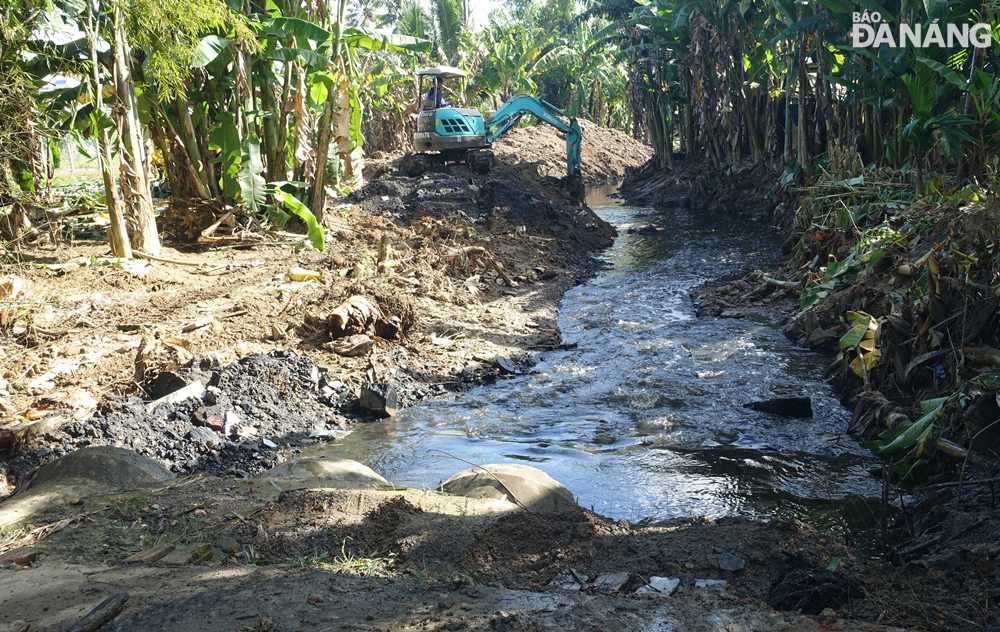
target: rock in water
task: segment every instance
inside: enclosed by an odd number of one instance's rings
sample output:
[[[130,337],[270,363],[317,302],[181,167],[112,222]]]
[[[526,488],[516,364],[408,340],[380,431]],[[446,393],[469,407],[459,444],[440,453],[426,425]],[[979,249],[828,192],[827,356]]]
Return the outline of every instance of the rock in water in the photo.
[[[813,418],[811,403],[810,397],[794,397],[792,398],[777,398],[763,401],[751,402],[744,404],[744,408],[750,408],[762,412],[784,417]]]
[[[398,408],[398,397],[395,389],[390,384],[381,384],[365,383],[361,389],[359,400],[360,405],[362,409],[372,412],[382,417],[389,417],[394,416]]]

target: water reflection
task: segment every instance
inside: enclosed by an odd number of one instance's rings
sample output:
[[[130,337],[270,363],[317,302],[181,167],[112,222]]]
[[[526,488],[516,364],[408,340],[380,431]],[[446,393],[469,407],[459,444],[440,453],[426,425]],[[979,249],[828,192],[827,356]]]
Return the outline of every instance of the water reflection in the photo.
[[[574,350],[546,353],[532,374],[404,410],[395,420],[359,426],[351,436],[322,448],[329,453],[362,461],[397,484],[429,488],[471,463],[520,462],[538,466],[575,493],[581,504],[613,517],[631,519],[701,515],[800,516],[839,515],[837,506],[879,496],[878,484],[864,472],[870,459],[843,433],[848,416],[819,377],[824,358],[793,347],[767,319],[696,319],[687,292],[708,280],[735,276],[775,264],[778,234],[770,228],[749,222],[709,221],[697,212],[679,209],[659,214],[605,200],[593,208],[619,229],[621,236],[605,256],[611,267],[595,279],[566,293],[559,318],[564,341],[579,343]],[[748,400],[791,395],[811,395],[815,417],[811,420],[779,419],[741,407]],[[630,227],[656,222],[667,230],[628,233]]]

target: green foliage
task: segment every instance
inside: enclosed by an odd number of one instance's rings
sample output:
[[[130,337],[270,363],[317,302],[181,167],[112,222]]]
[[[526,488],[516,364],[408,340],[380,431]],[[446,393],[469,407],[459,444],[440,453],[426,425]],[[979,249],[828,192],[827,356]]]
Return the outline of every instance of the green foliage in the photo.
[[[285,210],[299,217],[305,224],[307,228],[307,234],[311,244],[315,249],[322,250],[326,247],[323,227],[318,224],[314,215],[302,201],[291,192],[283,189],[294,189],[295,185],[300,183],[282,182],[270,182],[267,189],[278,200]],[[288,216],[279,214],[277,218],[280,226],[284,227],[288,220]]]
[[[264,202],[266,192],[265,181],[262,175],[264,170],[260,148],[260,143],[256,135],[252,132],[244,137],[241,146],[241,160],[238,178],[242,202],[252,211],[257,211]]]

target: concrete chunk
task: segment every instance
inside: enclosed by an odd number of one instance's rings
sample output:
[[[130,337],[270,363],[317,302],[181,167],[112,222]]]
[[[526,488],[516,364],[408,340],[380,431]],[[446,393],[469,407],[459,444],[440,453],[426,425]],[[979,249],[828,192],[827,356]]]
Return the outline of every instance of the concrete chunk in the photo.
[[[651,577],[648,584],[641,587],[636,591],[635,595],[647,595],[655,597],[666,597],[671,595],[676,591],[680,583],[680,578]]]

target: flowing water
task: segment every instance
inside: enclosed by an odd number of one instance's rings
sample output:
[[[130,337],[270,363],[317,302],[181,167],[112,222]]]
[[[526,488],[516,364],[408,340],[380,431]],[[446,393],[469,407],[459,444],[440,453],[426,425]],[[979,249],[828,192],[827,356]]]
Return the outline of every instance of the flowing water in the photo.
[[[864,471],[873,462],[844,431],[849,417],[820,375],[829,358],[792,346],[775,323],[762,319],[696,319],[688,291],[706,281],[736,277],[754,269],[770,269],[777,261],[779,235],[775,229],[745,220],[711,219],[687,208],[662,211],[625,206],[596,190],[587,201],[594,210],[618,228],[620,236],[604,257],[610,265],[604,273],[565,294],[558,319],[565,343],[578,343],[572,350],[545,353],[530,374],[402,410],[394,420],[357,426],[351,435],[323,447],[323,453],[363,461],[395,484],[431,488],[455,472],[472,463],[518,462],[538,467],[573,491],[581,505],[603,514],[632,521],[697,515],[796,516],[817,523],[866,523],[875,517],[868,503],[880,494],[879,482]],[[783,396],[811,396],[814,419],[784,419],[743,408],[745,402]],[[628,227],[656,221],[668,229],[654,234],[628,234]]]

